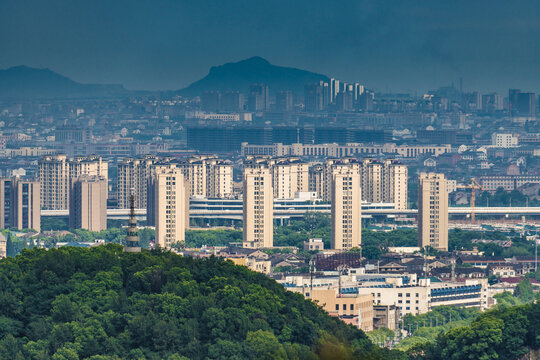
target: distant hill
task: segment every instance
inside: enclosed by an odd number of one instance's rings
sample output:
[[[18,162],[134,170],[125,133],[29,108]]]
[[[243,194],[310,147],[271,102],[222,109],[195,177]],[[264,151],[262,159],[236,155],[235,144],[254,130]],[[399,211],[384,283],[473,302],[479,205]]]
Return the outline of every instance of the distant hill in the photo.
[[[270,93],[274,93],[281,90],[290,90],[298,94],[303,94],[304,84],[322,81],[329,81],[328,76],[294,68],[284,67],[273,65],[266,60],[260,57],[253,57],[248,59],[233,63],[229,63],[219,66],[215,66],[210,69],[209,74],[200,80],[195,82],[183,89],[178,91],[179,94],[187,96],[197,96],[206,91],[217,90],[222,91],[230,91],[232,90],[247,93],[251,84],[256,83],[263,83],[269,86]]]
[[[301,294],[290,292],[270,278],[219,258],[197,259],[159,250],[125,254],[121,246],[111,244],[91,248],[67,247],[51,250],[33,249],[17,256],[0,260],[0,302],[3,306],[0,318],[0,359],[149,359],[185,360],[210,359],[244,359],[248,360],[271,359],[407,359],[405,354],[374,346],[362,331],[331,316]]]
[[[131,93],[121,85],[81,84],[48,69],[40,69],[23,66],[17,66],[0,71],[0,97],[19,98],[70,98],[93,97],[106,97],[126,95]]]

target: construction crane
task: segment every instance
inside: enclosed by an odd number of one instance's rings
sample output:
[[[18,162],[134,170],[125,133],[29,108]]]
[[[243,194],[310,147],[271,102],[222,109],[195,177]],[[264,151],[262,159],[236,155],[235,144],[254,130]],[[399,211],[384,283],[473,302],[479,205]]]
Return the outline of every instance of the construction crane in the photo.
[[[476,190],[483,190],[483,186],[477,183],[475,179],[471,177],[471,184],[469,185],[458,185],[457,188],[462,189],[470,189],[471,191],[470,205],[471,211],[471,222],[474,223],[475,221],[475,204]]]

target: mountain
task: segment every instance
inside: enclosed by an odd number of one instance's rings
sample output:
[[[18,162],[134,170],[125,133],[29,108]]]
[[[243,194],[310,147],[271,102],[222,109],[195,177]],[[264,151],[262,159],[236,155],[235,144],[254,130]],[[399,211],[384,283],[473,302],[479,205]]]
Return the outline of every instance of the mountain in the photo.
[[[304,84],[329,80],[328,76],[299,69],[273,65],[266,60],[260,57],[253,57],[248,59],[233,63],[229,63],[219,66],[212,67],[207,76],[183,89],[178,91],[179,95],[190,96],[196,96],[201,95],[205,91],[218,90],[222,92],[233,90],[248,93],[250,85],[254,83],[262,83],[268,85],[270,92],[274,93],[281,90],[291,90],[295,93],[302,94],[304,89]]]
[[[70,98],[93,97],[110,97],[126,95],[131,93],[121,85],[81,84],[48,69],[40,69],[23,66],[17,66],[0,71],[0,97],[19,98]]]

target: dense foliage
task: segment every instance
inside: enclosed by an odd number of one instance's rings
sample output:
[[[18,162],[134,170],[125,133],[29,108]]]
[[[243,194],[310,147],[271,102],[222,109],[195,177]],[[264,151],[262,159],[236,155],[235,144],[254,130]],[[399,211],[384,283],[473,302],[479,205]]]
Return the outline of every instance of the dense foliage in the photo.
[[[273,280],[240,266],[216,258],[196,259],[158,250],[132,254],[123,253],[120,245],[111,244],[90,248],[65,247],[51,250],[38,249],[24,250],[21,255],[0,260],[0,359],[100,359],[333,359],[403,359],[405,354],[375,347],[361,331],[330,316],[302,295],[289,292]]]
[[[434,342],[439,334],[455,328],[468,325],[480,314],[480,310],[476,308],[465,308],[449,306],[443,306],[435,308],[427,313],[415,316],[408,314],[403,317],[403,329],[407,330],[411,336],[407,337],[400,341],[396,348],[402,350],[407,350],[420,344],[428,342]]]
[[[438,336],[436,341],[421,343],[409,350],[412,358],[428,360],[442,359],[455,360],[477,359],[490,360],[502,359],[509,360],[519,359],[531,349],[540,349],[540,303],[531,303],[522,306],[508,307],[502,306],[486,312],[477,317],[469,326],[458,327]]]
[[[502,188],[498,188],[494,194],[488,191],[481,192],[477,197],[476,202],[476,206],[504,207],[511,206],[539,206],[539,201],[535,198],[530,198],[521,192],[517,190],[510,191],[506,191]]]
[[[185,246],[189,248],[199,248],[204,245],[209,246],[224,246],[228,245],[232,243],[242,243],[242,231],[238,230],[220,229],[215,229],[213,230],[190,230],[186,231]]]

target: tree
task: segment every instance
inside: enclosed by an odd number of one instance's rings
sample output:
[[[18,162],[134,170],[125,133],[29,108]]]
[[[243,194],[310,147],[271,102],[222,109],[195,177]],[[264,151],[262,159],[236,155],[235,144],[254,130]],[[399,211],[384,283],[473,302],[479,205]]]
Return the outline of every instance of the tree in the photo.
[[[267,360],[278,360],[287,358],[285,350],[281,344],[278,341],[274,334],[270,332],[261,330],[258,330],[254,332],[248,332],[246,339],[248,353],[256,359]]]
[[[523,280],[522,280],[517,284],[515,289],[514,292],[514,296],[524,302],[528,302],[534,300],[535,298],[535,294],[532,287],[530,280],[527,278]]]
[[[502,328],[504,324],[502,320],[485,316],[474,322],[472,326],[454,329],[447,333],[442,341],[440,351],[441,358],[452,360],[478,359],[487,360],[494,360],[499,359],[496,349],[502,341]]]
[[[382,254],[382,250],[378,247],[373,245],[367,245],[362,247],[362,255],[368,259],[378,260]]]

